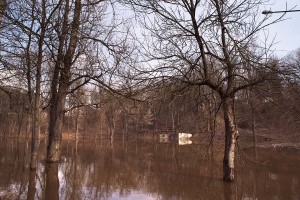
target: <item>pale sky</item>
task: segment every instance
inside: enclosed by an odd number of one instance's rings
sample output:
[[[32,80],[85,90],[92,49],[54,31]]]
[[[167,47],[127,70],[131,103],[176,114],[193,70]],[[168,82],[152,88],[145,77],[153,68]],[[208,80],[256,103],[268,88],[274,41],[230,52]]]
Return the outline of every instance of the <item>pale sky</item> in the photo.
[[[274,44],[271,49],[273,50],[274,55],[280,58],[297,49],[300,48],[300,12],[291,12],[286,14],[284,17],[285,20],[276,24],[274,24],[266,28],[266,34],[268,34],[269,43],[274,40]],[[288,10],[291,9],[300,10],[300,0],[270,0],[267,5],[261,5],[261,11],[266,10],[278,11],[282,11],[286,10],[286,5]],[[271,14],[271,20],[280,17],[281,13]],[[264,41],[264,36],[262,36],[261,40]],[[266,35],[263,32],[262,35]],[[261,13],[258,14],[262,15]]]
[[[290,52],[299,48],[300,48],[300,12],[293,12],[291,13],[287,13],[285,16],[286,20],[281,22],[277,24],[272,25],[268,27],[269,33],[270,35],[275,36],[276,36],[275,41],[277,42],[274,47],[275,51],[275,54],[280,57],[284,56]],[[267,10],[277,11],[286,10],[286,2],[287,4],[288,9],[295,7],[294,9],[299,10],[300,10],[300,0],[274,0],[274,4],[269,4],[271,5],[266,6]],[[271,14],[275,17],[276,17],[280,16],[280,12],[276,14]]]

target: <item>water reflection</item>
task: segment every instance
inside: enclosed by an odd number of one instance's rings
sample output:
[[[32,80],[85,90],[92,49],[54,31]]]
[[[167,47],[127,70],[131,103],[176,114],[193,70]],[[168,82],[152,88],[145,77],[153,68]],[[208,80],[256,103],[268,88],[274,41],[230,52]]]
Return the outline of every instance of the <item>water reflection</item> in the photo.
[[[159,142],[162,143],[177,143],[179,145],[188,145],[192,144],[192,142],[191,138],[192,134],[184,133],[180,133],[178,134],[180,135],[176,136],[172,134],[160,134],[159,137]]]
[[[60,183],[58,176],[58,163],[47,163],[46,166],[46,173],[45,171],[46,176],[46,180],[45,195],[45,199],[54,200],[58,200],[59,198],[59,181]]]
[[[178,144],[181,145],[188,145],[192,144],[192,140],[189,138],[179,138],[178,140]]]
[[[108,140],[98,144],[93,141],[79,141],[77,145],[73,141],[65,142],[63,146],[63,158],[61,162],[52,164],[46,163],[44,155],[40,155],[39,162],[36,172],[29,171],[30,150],[28,141],[20,141],[8,139],[0,147],[0,159],[1,163],[0,170],[0,199],[113,199],[144,199],[148,200],[159,199],[186,199],[275,199],[300,199],[299,185],[300,177],[299,171],[300,163],[299,152],[273,152],[275,150],[247,149],[239,153],[238,159],[237,180],[232,184],[223,184],[222,179],[222,155],[220,151],[207,151],[206,147],[196,144],[180,146],[175,143],[159,143],[151,141],[136,140],[128,141],[116,141],[111,145]],[[45,145],[41,145],[41,151],[45,153]]]
[[[28,187],[27,196],[27,200],[33,200],[35,199],[36,189],[36,171],[31,171],[30,169],[29,174]]]

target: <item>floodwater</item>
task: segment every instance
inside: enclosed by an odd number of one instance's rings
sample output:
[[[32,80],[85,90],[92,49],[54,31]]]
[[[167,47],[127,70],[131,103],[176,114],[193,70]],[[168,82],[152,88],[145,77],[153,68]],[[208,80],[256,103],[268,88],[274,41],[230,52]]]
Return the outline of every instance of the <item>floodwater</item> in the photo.
[[[30,141],[13,138],[1,138],[0,153],[0,199],[68,199],[139,200],[176,200],[223,199],[262,200],[275,199],[300,199],[300,152],[269,149],[258,149],[250,148],[238,150],[237,160],[236,181],[230,184],[222,182],[222,151],[215,150],[209,152],[205,146],[200,144],[180,145],[173,143],[160,143],[156,141],[139,140],[115,141],[112,145],[108,140],[96,141],[80,140],[76,146],[75,141],[64,141],[62,151],[62,162],[54,164],[45,163],[45,152],[46,142],[41,140],[39,163],[36,173],[29,170],[30,150]]]

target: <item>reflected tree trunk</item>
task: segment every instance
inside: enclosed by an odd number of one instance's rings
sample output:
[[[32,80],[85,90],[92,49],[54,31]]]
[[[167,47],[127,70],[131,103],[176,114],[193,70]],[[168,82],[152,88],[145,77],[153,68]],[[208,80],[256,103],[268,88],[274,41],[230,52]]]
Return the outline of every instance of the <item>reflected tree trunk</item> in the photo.
[[[36,171],[29,171],[29,181],[28,185],[27,200],[33,200],[35,199],[36,189]]]
[[[114,128],[110,128],[110,144],[113,145],[114,139]]]
[[[58,169],[58,163],[47,163],[46,166],[46,181],[45,198],[47,200],[59,200],[59,186]]]
[[[110,142],[113,143],[115,130],[116,124],[116,111],[114,106],[110,101],[109,109],[106,113],[106,117],[108,125],[109,133]]]
[[[73,160],[71,168],[73,168],[73,181],[72,181],[73,183],[71,191],[71,199],[76,199],[76,196],[78,188],[76,187],[78,187],[77,178],[77,169],[78,153],[78,140],[76,140],[75,153],[76,154],[71,156],[74,158],[71,160]]]
[[[216,175],[215,171],[216,169],[214,157],[214,152],[212,148],[210,147],[208,147],[208,151],[207,152],[209,164],[210,170],[210,174],[211,178],[214,178],[215,173]]]
[[[224,186],[224,199],[227,200],[238,200],[237,191],[237,185],[233,183],[225,183]]]
[[[18,137],[22,136],[21,135],[23,122],[23,115],[19,112],[21,111],[18,111],[17,116],[18,125],[18,129],[17,134],[18,132]]]
[[[105,182],[105,191],[108,195],[111,191],[111,178],[113,173],[114,167],[114,149],[111,145],[111,147],[108,154],[108,163],[109,161],[108,167],[109,165],[108,169],[107,178]],[[109,154],[110,152],[110,156]]]
[[[40,138],[39,134],[36,134],[33,138],[32,142],[31,151],[31,157],[30,168],[31,170],[35,170],[37,166],[38,160],[38,151],[40,144]]]

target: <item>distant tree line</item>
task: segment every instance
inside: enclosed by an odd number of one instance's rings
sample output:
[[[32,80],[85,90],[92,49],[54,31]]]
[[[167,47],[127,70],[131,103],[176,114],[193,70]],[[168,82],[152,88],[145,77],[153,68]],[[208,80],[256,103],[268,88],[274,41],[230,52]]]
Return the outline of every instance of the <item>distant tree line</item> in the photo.
[[[222,114],[219,108],[220,104],[220,99],[208,88],[193,86],[188,87],[184,84],[169,81],[162,83],[157,86],[149,88],[144,92],[136,91],[136,94],[128,98],[102,88],[90,87],[92,88],[83,87],[79,90],[67,96],[66,100],[63,127],[63,132],[68,133],[73,137],[76,137],[76,133],[82,136],[89,137],[108,138],[112,134],[117,137],[133,137],[146,135],[155,136],[165,131],[172,132],[190,132],[196,135],[211,137],[214,131],[221,135],[223,132]],[[251,112],[254,112],[255,118],[255,126],[259,130],[267,129],[273,131],[288,133],[295,133],[299,129],[300,123],[299,119],[300,113],[299,77],[294,76],[293,73],[287,75],[279,74],[266,84],[261,85],[239,93],[235,99],[235,110],[237,118],[237,128],[252,131],[252,123]],[[1,100],[1,131],[2,135],[24,135],[29,136],[32,128],[30,114],[30,107],[26,91],[17,87],[2,85],[0,90]],[[41,125],[41,130],[43,134],[48,133],[48,113],[47,108],[42,110]],[[296,55],[298,51],[296,51],[283,58],[282,61],[274,61],[276,65],[288,65],[292,67],[293,63],[287,63],[287,58],[291,58],[292,55]],[[47,102],[47,98],[43,101]]]

